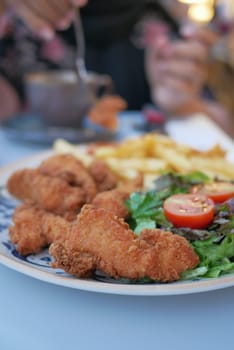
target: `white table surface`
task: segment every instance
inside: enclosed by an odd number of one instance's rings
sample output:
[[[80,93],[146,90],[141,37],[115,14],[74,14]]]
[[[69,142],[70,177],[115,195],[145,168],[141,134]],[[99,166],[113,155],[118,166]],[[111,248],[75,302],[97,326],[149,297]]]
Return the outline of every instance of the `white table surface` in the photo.
[[[210,349],[215,350],[228,348],[233,349],[234,287],[208,292],[187,295],[147,297],[141,296],[127,296],[103,294],[76,290],[54,285],[34,279],[0,265],[0,349],[5,350],[78,349],[82,350],[129,349],[166,349],[185,350]],[[32,155],[45,149],[46,147],[9,140],[4,133],[0,131],[0,162],[1,166],[26,156]],[[177,123],[170,131],[176,139],[183,137]],[[214,141],[221,138],[215,127],[208,139]],[[212,131],[212,125],[205,131],[206,124],[203,128],[204,140],[200,140],[203,148],[207,136],[208,129]],[[200,116],[194,120],[198,127],[202,122]],[[187,136],[191,131],[187,124],[186,129]],[[225,145],[231,140],[226,139]],[[193,138],[189,137],[190,142]]]

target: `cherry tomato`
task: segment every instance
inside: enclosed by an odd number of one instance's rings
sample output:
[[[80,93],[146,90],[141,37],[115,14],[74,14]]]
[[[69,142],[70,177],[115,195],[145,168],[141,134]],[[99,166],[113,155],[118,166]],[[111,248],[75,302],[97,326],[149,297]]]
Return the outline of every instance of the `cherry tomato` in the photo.
[[[213,200],[202,194],[177,194],[167,198],[164,202],[164,212],[167,219],[176,227],[186,227],[194,229],[203,229],[207,227],[212,221],[214,217],[214,204]]]
[[[191,189],[191,193],[200,193],[205,195],[210,198],[216,203],[222,203],[231,198],[234,197],[234,184],[227,182],[222,181],[224,182],[215,182],[209,183],[202,185],[195,186]]]

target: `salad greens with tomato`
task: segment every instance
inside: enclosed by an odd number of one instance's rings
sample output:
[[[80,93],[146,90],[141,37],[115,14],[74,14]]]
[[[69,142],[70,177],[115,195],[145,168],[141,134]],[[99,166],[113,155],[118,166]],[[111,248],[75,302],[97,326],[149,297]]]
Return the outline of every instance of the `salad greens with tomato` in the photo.
[[[159,228],[163,230],[168,230],[184,237],[188,240],[200,259],[199,265],[195,268],[182,273],[181,280],[188,280],[199,278],[217,277],[221,275],[234,272],[234,183],[217,179],[211,179],[203,173],[197,171],[186,175],[183,175],[172,172],[165,173],[155,180],[153,188],[149,191],[132,193],[126,204],[130,213],[130,218],[128,222],[132,230],[138,235],[144,228]]]

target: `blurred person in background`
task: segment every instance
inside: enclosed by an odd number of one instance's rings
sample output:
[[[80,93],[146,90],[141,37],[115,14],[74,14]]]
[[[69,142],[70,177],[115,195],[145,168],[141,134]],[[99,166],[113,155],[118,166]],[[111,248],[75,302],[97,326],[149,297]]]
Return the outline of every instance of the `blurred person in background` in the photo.
[[[74,6],[80,6],[86,42],[86,63],[88,70],[103,74],[109,74],[113,79],[117,94],[126,99],[129,109],[139,110],[147,103],[152,102],[168,115],[186,116],[193,113],[200,112],[206,113],[227,131],[231,130],[231,118],[225,109],[216,102],[206,99],[203,93],[207,77],[210,49],[217,39],[217,35],[208,29],[190,25],[184,26],[180,29],[176,19],[156,0],[42,0],[0,0],[2,11],[0,26],[1,39],[0,44],[0,116],[1,120],[19,112],[23,107],[24,95],[23,76],[29,72],[50,69],[75,69],[75,38],[73,29],[71,25],[74,14]]]
[[[216,21],[218,25],[222,30],[224,34],[213,48],[212,51],[212,61],[210,62],[208,76],[208,83],[211,90],[215,99],[228,109],[233,117],[234,115],[234,88],[233,90],[234,82],[234,5],[233,0],[217,0],[217,11]],[[233,130],[233,126],[231,129]]]

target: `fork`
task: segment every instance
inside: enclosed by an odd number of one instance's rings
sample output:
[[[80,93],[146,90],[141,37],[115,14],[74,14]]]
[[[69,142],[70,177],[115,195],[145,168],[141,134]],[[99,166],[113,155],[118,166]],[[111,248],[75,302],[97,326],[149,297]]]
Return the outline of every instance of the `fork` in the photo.
[[[88,72],[86,67],[85,60],[85,43],[84,32],[79,8],[75,8],[75,15],[73,21],[73,25],[75,34],[76,42],[76,60],[75,58],[77,76],[78,78],[88,90],[89,94],[94,94],[97,98],[101,91],[109,94],[113,94],[115,89],[114,84],[112,79],[109,75],[99,74],[95,72]]]
[[[77,74],[79,79],[83,80],[85,82],[87,81],[87,77],[88,75],[85,63],[85,45],[84,32],[79,8],[75,8],[75,15],[73,21],[74,30],[76,42],[76,68]]]

